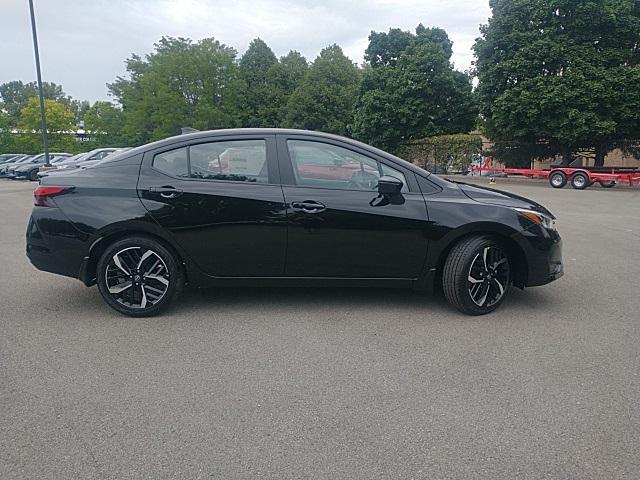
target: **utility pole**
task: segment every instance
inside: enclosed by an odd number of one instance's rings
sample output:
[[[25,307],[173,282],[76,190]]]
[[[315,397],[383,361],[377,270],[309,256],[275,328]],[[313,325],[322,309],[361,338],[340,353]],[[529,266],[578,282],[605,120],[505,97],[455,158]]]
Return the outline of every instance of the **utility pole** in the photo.
[[[34,49],[37,75],[37,83],[38,87],[41,117],[41,127],[44,147],[45,159],[45,167],[50,167],[51,165],[49,161],[48,136],[46,122],[46,116],[42,83],[40,61],[35,18],[33,0],[29,0],[30,15]]]

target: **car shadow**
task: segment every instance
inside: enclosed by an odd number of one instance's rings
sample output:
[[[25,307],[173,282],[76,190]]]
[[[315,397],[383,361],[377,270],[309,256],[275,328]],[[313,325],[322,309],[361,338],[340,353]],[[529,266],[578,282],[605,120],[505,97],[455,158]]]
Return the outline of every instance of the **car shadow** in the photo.
[[[341,308],[345,307],[354,308],[366,307],[371,308],[386,308],[390,306],[403,306],[408,308],[441,307],[446,307],[446,303],[441,295],[402,289],[368,288],[336,288],[328,287],[318,288],[296,287],[292,288],[260,287],[226,287],[222,288],[186,289],[173,310],[181,309],[181,305],[190,305],[194,307],[204,307],[218,305],[224,305],[228,307],[295,307],[308,308],[321,307]]]
[[[221,288],[186,288],[178,300],[161,316],[166,317],[197,315],[205,315],[209,312],[216,313],[230,313],[245,312],[249,315],[259,315],[270,312],[280,313],[287,311],[312,312],[316,311],[337,312],[347,312],[354,315],[401,314],[416,316],[432,315],[469,320],[494,317],[497,313],[508,317],[531,310],[539,310],[541,305],[549,305],[556,301],[552,290],[544,287],[524,290],[511,288],[508,297],[498,311],[485,317],[473,317],[462,314],[448,303],[441,292],[428,293],[406,289],[372,288],[338,288],[326,287],[320,288],[298,287],[293,288],[275,287],[225,287]],[[83,316],[111,314],[120,316],[103,303],[97,288],[84,288],[73,283],[59,286],[50,302],[45,302],[43,309],[49,313],[69,313],[73,310],[83,312]],[[42,297],[53,291],[48,289]]]

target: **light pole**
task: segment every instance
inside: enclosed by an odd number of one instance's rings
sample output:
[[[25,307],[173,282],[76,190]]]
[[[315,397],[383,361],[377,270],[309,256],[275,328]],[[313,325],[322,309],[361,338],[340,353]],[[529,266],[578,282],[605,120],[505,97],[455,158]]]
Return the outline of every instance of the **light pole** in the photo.
[[[38,44],[34,11],[33,0],[29,0],[30,15],[33,39],[35,57],[37,76],[37,83],[38,87],[41,117],[41,127],[44,147],[45,159],[45,167],[50,167],[48,145],[48,136],[46,122],[46,116],[42,84],[41,73]]]

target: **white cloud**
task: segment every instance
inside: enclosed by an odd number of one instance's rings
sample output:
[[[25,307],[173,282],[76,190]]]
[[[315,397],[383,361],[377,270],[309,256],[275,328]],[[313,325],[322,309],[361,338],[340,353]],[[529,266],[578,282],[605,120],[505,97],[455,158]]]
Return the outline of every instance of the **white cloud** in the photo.
[[[490,12],[487,0],[326,0],[322,2],[305,0],[92,0],[81,2],[69,0],[35,0],[44,79],[62,84],[67,93],[77,98],[93,100],[107,98],[106,83],[125,73],[124,60],[133,53],[144,54],[152,50],[152,46],[162,35],[181,36],[196,39],[212,36],[242,53],[257,35],[267,42],[277,55],[283,55],[294,48],[311,60],[327,45],[337,43],[353,61],[361,63],[370,30],[385,31],[392,27],[413,30],[418,23],[445,28],[454,43],[453,61],[460,71],[469,68],[473,57],[471,47],[478,34],[478,25],[486,22]],[[16,79],[31,81],[35,76],[27,3],[22,0],[2,0],[0,23],[0,82]]]

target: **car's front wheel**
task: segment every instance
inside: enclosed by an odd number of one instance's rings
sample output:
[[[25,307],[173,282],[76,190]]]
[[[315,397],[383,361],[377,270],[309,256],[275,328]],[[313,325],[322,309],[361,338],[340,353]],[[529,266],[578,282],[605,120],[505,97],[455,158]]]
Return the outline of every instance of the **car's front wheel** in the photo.
[[[166,308],[180,293],[184,284],[184,276],[182,266],[174,254],[160,242],[148,237],[131,237],[115,242],[101,256],[97,266],[97,282],[100,293],[107,304],[119,312],[132,317],[143,317],[156,315]]]
[[[496,309],[506,297],[511,281],[510,261],[506,251],[495,241],[489,237],[480,236],[465,239],[454,246],[446,259],[442,273],[444,294],[448,301],[459,310],[470,315],[483,315]]]

